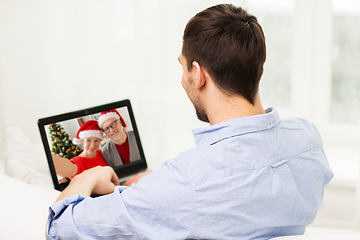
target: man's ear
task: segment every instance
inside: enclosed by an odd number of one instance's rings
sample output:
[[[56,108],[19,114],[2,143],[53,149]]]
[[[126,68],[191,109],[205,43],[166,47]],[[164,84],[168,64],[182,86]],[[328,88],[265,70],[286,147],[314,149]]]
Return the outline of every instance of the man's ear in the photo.
[[[193,77],[195,84],[197,90],[201,90],[206,83],[206,79],[205,75],[204,70],[199,64],[198,62],[194,61],[193,60],[192,66],[193,64],[194,71],[194,75]]]

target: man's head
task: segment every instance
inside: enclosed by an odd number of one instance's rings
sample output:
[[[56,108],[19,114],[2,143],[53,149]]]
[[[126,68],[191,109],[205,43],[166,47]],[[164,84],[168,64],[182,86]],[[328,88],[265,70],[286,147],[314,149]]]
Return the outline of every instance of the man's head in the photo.
[[[196,71],[195,75],[199,72],[194,69],[188,70],[188,65],[186,60],[183,54],[181,54],[178,59],[183,68],[182,83],[182,85],[188,95],[189,98],[193,104],[195,108],[198,119],[205,122],[209,122],[209,121],[208,117],[201,100],[199,98],[199,94],[198,96],[195,89],[199,87],[194,87],[194,76],[194,70]],[[197,68],[198,71],[200,67],[197,62],[193,62],[193,68]]]
[[[122,136],[124,133],[124,127],[126,127],[126,124],[124,120],[116,109],[111,110],[102,112],[98,120],[98,125],[109,138],[116,142],[116,141],[120,140]]]
[[[254,105],[254,100],[259,88],[259,82],[263,72],[263,67],[266,57],[265,37],[261,27],[255,16],[250,15],[240,7],[236,7],[230,4],[222,4],[208,8],[194,16],[188,23],[184,31],[182,54],[186,60],[188,72],[194,67],[193,62],[196,62],[209,73],[217,87],[223,92],[228,95],[240,95]]]

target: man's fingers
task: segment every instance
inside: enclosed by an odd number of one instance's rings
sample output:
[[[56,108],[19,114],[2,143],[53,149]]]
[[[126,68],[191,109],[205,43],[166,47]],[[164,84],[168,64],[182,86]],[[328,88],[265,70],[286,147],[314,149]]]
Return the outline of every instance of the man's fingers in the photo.
[[[119,186],[120,184],[119,185],[119,180],[117,176],[116,175],[114,176],[113,177],[111,181],[116,185],[114,186]]]
[[[120,184],[119,185],[119,180],[117,175],[113,169],[111,167],[112,172],[111,181],[116,185],[114,186],[119,186]]]

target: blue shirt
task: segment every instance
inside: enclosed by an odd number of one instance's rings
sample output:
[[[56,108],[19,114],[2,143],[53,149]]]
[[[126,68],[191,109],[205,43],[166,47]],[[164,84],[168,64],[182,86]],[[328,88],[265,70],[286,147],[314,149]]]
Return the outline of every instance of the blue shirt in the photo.
[[[268,109],[266,114],[230,120],[201,129],[193,130],[196,147],[181,153],[175,158],[166,162],[162,167],[145,177],[131,187],[116,187],[114,193],[96,198],[86,197],[79,195],[69,197],[52,205],[50,209],[48,228],[49,239],[184,239],[190,238],[205,239],[267,239],[278,236],[303,234],[307,225],[313,222],[322,201],[324,187],[332,179],[333,175],[325,156],[320,135],[314,125],[303,119],[290,119],[280,120],[276,109]]]

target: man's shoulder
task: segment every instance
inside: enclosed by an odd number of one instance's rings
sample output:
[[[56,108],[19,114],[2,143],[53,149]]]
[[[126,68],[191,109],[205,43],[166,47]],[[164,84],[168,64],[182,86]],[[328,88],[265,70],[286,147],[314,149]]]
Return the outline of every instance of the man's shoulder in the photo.
[[[295,117],[291,117],[289,118],[285,118],[281,119],[280,123],[282,124],[286,124],[290,126],[294,126],[311,127],[315,127],[315,125],[310,121],[304,118]]]
[[[126,131],[125,133],[128,135],[134,136],[134,131],[130,130],[132,131]]]
[[[279,128],[283,131],[290,134],[290,135],[297,136],[302,137],[300,136],[316,139],[321,141],[321,137],[319,132],[316,126],[311,122],[310,121],[303,118],[286,118],[281,120],[279,124]]]
[[[135,135],[134,131],[129,131],[125,132],[129,141],[136,141]]]
[[[174,170],[178,173],[182,175],[186,180],[195,184],[201,182],[204,175],[207,175],[213,172],[218,168],[218,164],[224,166],[225,162],[221,163],[219,156],[213,154],[208,152],[210,145],[203,145],[199,146],[196,146],[190,149],[180,152],[176,157],[165,162],[164,166],[168,169]]]
[[[195,163],[199,161],[198,160],[196,156],[198,155],[198,151],[197,147],[193,147],[193,148],[180,152],[177,156],[164,162],[163,167],[176,169],[181,171],[186,168]]]

